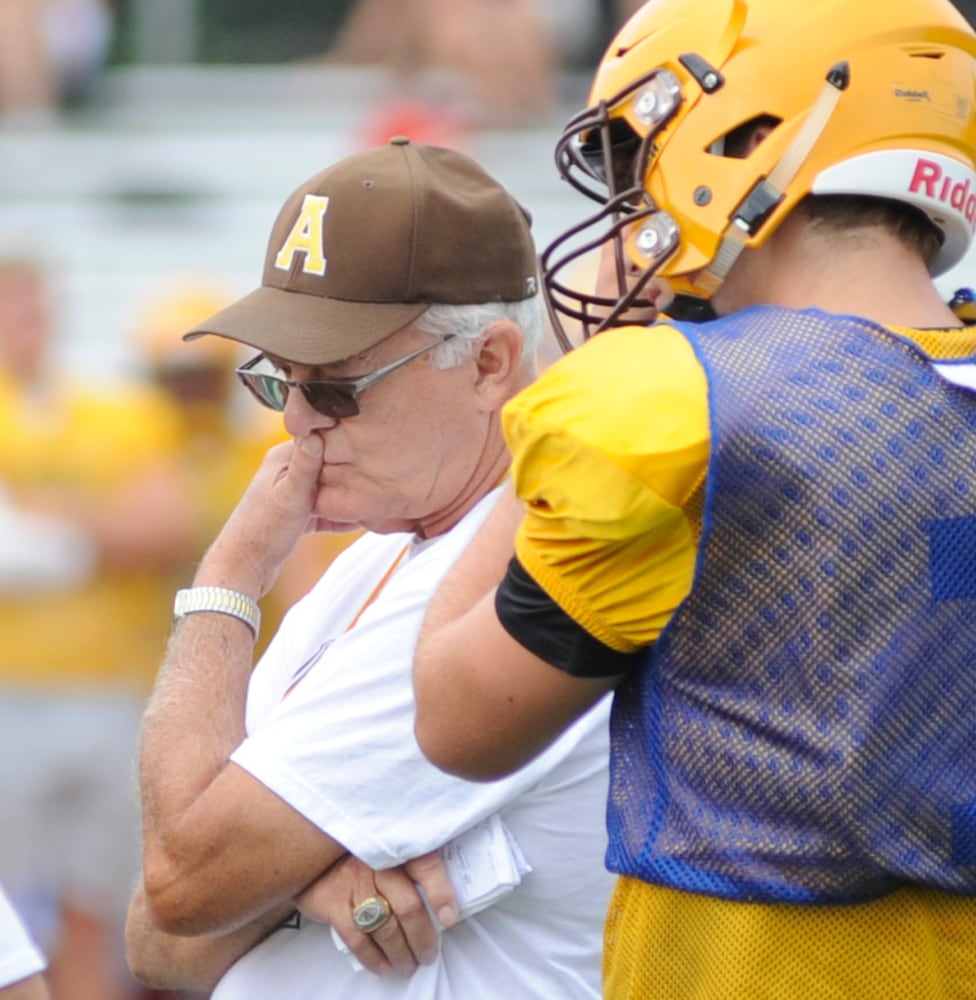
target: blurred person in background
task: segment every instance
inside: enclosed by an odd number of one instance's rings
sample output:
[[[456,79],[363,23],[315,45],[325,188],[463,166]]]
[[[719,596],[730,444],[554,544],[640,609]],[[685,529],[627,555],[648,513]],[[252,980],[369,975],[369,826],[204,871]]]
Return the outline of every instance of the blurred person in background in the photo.
[[[92,81],[107,59],[113,32],[114,14],[111,0],[3,0],[0,6],[0,121],[6,124],[43,124],[53,119],[62,107],[85,96]]]
[[[22,544],[20,563],[0,579],[0,876],[24,920],[51,960],[50,981],[54,998],[120,1000],[133,988],[122,957],[121,928],[128,892],[138,867],[138,829],[132,763],[142,703],[150,685],[170,626],[163,604],[172,588],[167,574],[190,560],[193,516],[169,474],[180,438],[173,409],[156,391],[141,385],[83,379],[60,369],[56,361],[56,325],[48,275],[39,261],[6,257],[0,261],[0,487],[4,492],[7,524],[29,524],[40,539],[33,568],[30,548]]]
[[[0,1000],[51,1000],[44,974],[46,960],[31,937],[0,884]]]
[[[377,107],[367,125],[367,144],[380,143],[400,131],[419,141],[450,143],[466,128],[534,124],[551,110],[554,94],[555,42],[538,0],[358,0],[327,56],[332,62],[387,64],[399,84],[389,92],[400,96]]]

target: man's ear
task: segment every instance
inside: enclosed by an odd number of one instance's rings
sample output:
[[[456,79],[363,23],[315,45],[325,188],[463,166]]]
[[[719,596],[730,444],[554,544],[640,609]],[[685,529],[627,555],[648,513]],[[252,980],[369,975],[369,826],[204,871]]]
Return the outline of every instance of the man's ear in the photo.
[[[483,408],[489,412],[498,409],[525,384],[525,367],[522,360],[523,336],[518,326],[507,320],[498,320],[486,328],[475,352],[476,376],[475,389]]]

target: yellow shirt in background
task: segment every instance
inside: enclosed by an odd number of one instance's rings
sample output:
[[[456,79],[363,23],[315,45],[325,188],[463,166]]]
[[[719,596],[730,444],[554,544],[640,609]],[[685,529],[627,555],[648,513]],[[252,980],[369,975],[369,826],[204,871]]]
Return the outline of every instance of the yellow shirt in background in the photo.
[[[171,625],[171,578],[152,571],[113,572],[100,566],[86,584],[0,596],[0,682],[32,688],[122,686],[145,692],[154,677]],[[43,395],[28,392],[10,380],[0,376],[0,479],[16,501],[19,491],[68,490],[95,503],[140,477],[150,464],[172,456],[179,444],[178,427],[173,410],[154,392],[139,386],[85,388],[58,385]]]

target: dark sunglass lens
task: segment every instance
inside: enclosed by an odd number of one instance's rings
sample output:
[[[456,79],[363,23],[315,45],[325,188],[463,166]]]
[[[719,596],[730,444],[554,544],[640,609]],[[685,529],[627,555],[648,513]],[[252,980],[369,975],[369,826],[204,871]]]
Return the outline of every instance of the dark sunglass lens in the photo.
[[[359,412],[358,400],[353,389],[326,383],[318,383],[314,382],[299,383],[308,402],[316,411],[326,416],[341,419],[356,416]]]

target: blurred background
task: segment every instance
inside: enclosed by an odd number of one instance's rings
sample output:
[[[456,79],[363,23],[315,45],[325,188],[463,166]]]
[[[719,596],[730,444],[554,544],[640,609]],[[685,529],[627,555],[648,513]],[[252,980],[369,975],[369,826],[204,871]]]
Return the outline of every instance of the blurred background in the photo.
[[[552,148],[563,122],[585,102],[588,76],[614,31],[635,3],[624,0],[493,0],[275,0],[4,0],[3,6],[42,9],[52,64],[62,65],[60,82],[47,83],[47,97],[24,99],[0,110],[0,245],[13,243],[45,256],[60,304],[58,349],[76,365],[102,373],[133,363],[124,334],[146,298],[171,276],[210,277],[232,296],[256,286],[267,232],[283,197],[307,176],[359,146],[383,141],[395,130],[466,148],[515,192],[533,212],[537,237],[542,245],[584,206],[553,169]],[[0,21],[0,47],[24,52],[27,43],[14,37],[23,28]],[[973,20],[976,0],[958,0],[958,7]],[[493,80],[483,64],[502,64]]]

